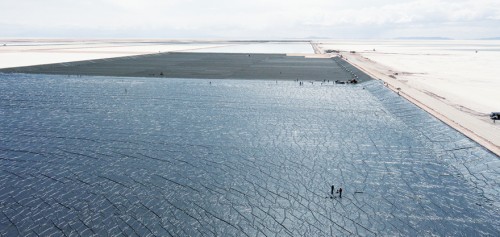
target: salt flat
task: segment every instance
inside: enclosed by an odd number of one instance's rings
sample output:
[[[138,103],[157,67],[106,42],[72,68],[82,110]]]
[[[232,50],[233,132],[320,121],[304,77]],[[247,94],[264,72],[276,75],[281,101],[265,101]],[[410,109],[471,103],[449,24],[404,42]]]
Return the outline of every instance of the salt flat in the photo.
[[[324,42],[320,45],[325,49],[338,49],[346,51],[355,51],[375,62],[386,66],[398,73],[397,78],[410,86],[431,92],[443,97],[452,104],[464,106],[473,113],[485,114],[499,109],[500,95],[497,90],[500,86],[500,67],[497,66],[500,55],[500,41],[491,40],[475,41],[454,40],[436,41],[412,41],[397,40],[393,41],[352,41]]]
[[[173,42],[143,41],[137,40],[133,41],[111,40],[73,40],[75,41],[65,40],[58,41],[52,40],[42,40],[38,41],[28,40],[0,40],[0,68],[4,68],[66,62],[97,59],[139,55],[163,52],[183,51],[193,49],[216,47],[224,46],[224,44],[220,44],[208,42],[203,43],[189,42]]]
[[[52,40],[48,39],[44,40],[24,40],[0,39],[0,68],[6,68],[36,65],[108,58],[149,54],[161,52],[206,52],[241,53],[270,53],[277,54],[296,53],[309,54],[314,53],[309,42],[305,41],[301,42],[286,42],[276,43],[264,41],[225,41],[219,40],[215,41],[203,40],[205,41],[182,40]]]
[[[0,181],[0,236],[68,235],[197,236],[267,236],[271,235],[296,236],[395,236],[449,235],[454,236],[497,236],[500,232],[499,213],[500,201],[499,175],[500,164],[498,157],[389,90],[379,81],[372,80],[358,85],[341,85],[330,83],[306,83],[302,86],[293,81],[229,80],[204,80],[151,78],[66,76],[26,74],[0,74]],[[344,188],[342,197],[329,198],[330,185]]]

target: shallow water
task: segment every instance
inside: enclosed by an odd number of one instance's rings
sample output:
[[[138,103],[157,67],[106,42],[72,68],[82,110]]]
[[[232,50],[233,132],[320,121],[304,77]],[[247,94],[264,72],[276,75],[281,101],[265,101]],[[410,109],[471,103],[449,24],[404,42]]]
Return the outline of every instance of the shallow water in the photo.
[[[217,47],[207,48],[203,49],[189,50],[189,52],[194,52],[217,53],[258,53],[281,54],[293,53],[302,54],[314,54],[314,51],[310,43],[305,42],[303,43],[242,43]]]
[[[119,235],[196,236],[207,235],[248,236],[281,235],[285,236],[398,235],[499,235],[499,159],[462,135],[387,90],[377,80],[357,85],[338,85],[306,82],[304,86],[287,81],[202,80],[139,78],[81,77],[0,74],[0,211],[0,235]],[[344,189],[342,197],[329,198],[331,184]]]

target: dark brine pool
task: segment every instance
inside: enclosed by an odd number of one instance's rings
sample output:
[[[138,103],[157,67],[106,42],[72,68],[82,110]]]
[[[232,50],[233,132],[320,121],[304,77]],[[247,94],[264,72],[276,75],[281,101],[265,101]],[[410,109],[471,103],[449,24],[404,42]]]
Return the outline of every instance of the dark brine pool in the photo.
[[[282,81],[207,80],[91,77],[0,74],[0,236],[95,235],[182,236],[256,236],[429,235],[499,235],[499,162],[497,157],[388,90],[376,81],[354,85],[335,85],[331,83]],[[330,199],[331,184],[343,189],[342,198],[336,194]]]

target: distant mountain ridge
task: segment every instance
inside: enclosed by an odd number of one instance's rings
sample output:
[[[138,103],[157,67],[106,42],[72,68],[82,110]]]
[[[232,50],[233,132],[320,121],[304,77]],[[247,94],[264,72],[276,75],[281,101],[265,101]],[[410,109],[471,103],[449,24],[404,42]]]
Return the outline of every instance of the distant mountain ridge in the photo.
[[[443,37],[398,37],[393,39],[402,40],[454,40],[453,38]],[[479,38],[475,40],[500,40],[500,37],[489,37],[485,38]]]
[[[453,40],[452,38],[442,37],[398,37],[394,39],[403,40]]]
[[[479,40],[500,40],[500,37],[490,37],[488,38],[482,38]]]

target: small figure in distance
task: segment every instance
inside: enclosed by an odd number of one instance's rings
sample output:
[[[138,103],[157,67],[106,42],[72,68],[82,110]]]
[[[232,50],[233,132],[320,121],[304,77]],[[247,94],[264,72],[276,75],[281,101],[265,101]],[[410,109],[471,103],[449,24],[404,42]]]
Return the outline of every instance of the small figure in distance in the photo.
[[[331,194],[330,198],[333,198],[334,192],[334,185],[331,185]]]
[[[342,196],[342,188],[339,188],[338,192],[339,194],[339,198],[343,197]]]
[[[500,120],[500,112],[491,112],[490,115],[490,117],[495,124],[496,122],[496,120]]]

